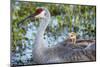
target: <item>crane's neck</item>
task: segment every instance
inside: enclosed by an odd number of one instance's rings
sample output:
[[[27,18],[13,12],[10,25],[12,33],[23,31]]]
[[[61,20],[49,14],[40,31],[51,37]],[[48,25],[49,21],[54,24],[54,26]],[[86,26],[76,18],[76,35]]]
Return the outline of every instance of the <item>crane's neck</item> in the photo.
[[[50,21],[50,15],[48,10],[47,13],[48,11],[47,16],[47,17],[40,19],[40,23],[36,36],[34,45],[33,54],[32,53],[34,61],[39,62],[37,63],[41,63],[45,60],[44,57],[45,59],[44,54],[45,49],[46,51],[45,43],[43,41],[43,36],[46,29]]]
[[[45,43],[43,43],[43,36],[44,36],[45,31],[50,21],[50,18],[51,18],[50,14],[48,10],[46,10],[46,12],[47,14],[46,14],[46,17],[40,19],[40,24],[36,35],[36,42],[35,42],[35,45],[37,45],[37,47],[41,47],[41,48],[44,48],[45,45]],[[43,44],[42,43],[43,43]]]
[[[38,30],[37,34],[38,33],[37,37],[38,36],[43,36],[48,25],[50,21],[50,19],[48,18],[46,19],[41,19],[40,22],[41,20]]]

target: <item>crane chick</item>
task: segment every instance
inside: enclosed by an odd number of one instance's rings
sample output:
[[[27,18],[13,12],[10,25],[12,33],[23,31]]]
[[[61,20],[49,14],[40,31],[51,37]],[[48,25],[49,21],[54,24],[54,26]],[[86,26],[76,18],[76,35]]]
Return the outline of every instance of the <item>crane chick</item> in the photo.
[[[67,39],[70,39],[72,43],[72,44],[76,44],[76,33],[75,32],[71,32],[68,34],[69,38]]]

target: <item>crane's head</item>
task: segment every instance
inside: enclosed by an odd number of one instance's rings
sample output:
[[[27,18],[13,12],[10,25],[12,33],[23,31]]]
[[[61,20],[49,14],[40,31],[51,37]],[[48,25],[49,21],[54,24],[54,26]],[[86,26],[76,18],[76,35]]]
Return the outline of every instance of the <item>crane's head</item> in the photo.
[[[46,15],[45,9],[41,8],[37,8],[34,14],[35,16],[33,17],[38,18],[45,18],[45,13]]]
[[[31,17],[34,19],[35,18],[36,18],[49,19],[50,18],[50,14],[48,10],[49,9],[47,9],[43,7],[38,7],[33,14],[32,14],[19,22],[19,24],[22,23],[27,19]]]
[[[47,8],[42,7],[38,7],[35,12],[34,14],[35,16],[33,17],[38,18],[46,18],[50,17],[50,14]]]

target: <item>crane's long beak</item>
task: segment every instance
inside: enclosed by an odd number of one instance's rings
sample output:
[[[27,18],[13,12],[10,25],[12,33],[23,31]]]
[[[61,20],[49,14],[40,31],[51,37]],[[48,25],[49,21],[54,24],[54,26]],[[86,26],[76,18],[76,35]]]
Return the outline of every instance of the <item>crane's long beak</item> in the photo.
[[[36,13],[35,13],[33,14],[32,14],[28,16],[19,22],[18,23],[17,25],[19,26],[23,24],[24,22],[25,21],[30,18],[32,17],[34,19],[36,15]]]

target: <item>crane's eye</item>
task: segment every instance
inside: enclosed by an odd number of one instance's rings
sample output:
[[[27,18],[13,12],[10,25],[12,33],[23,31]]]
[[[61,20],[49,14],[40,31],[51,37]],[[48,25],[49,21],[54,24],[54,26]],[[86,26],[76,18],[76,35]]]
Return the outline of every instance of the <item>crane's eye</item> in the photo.
[[[46,16],[47,14],[45,11],[44,15]]]

